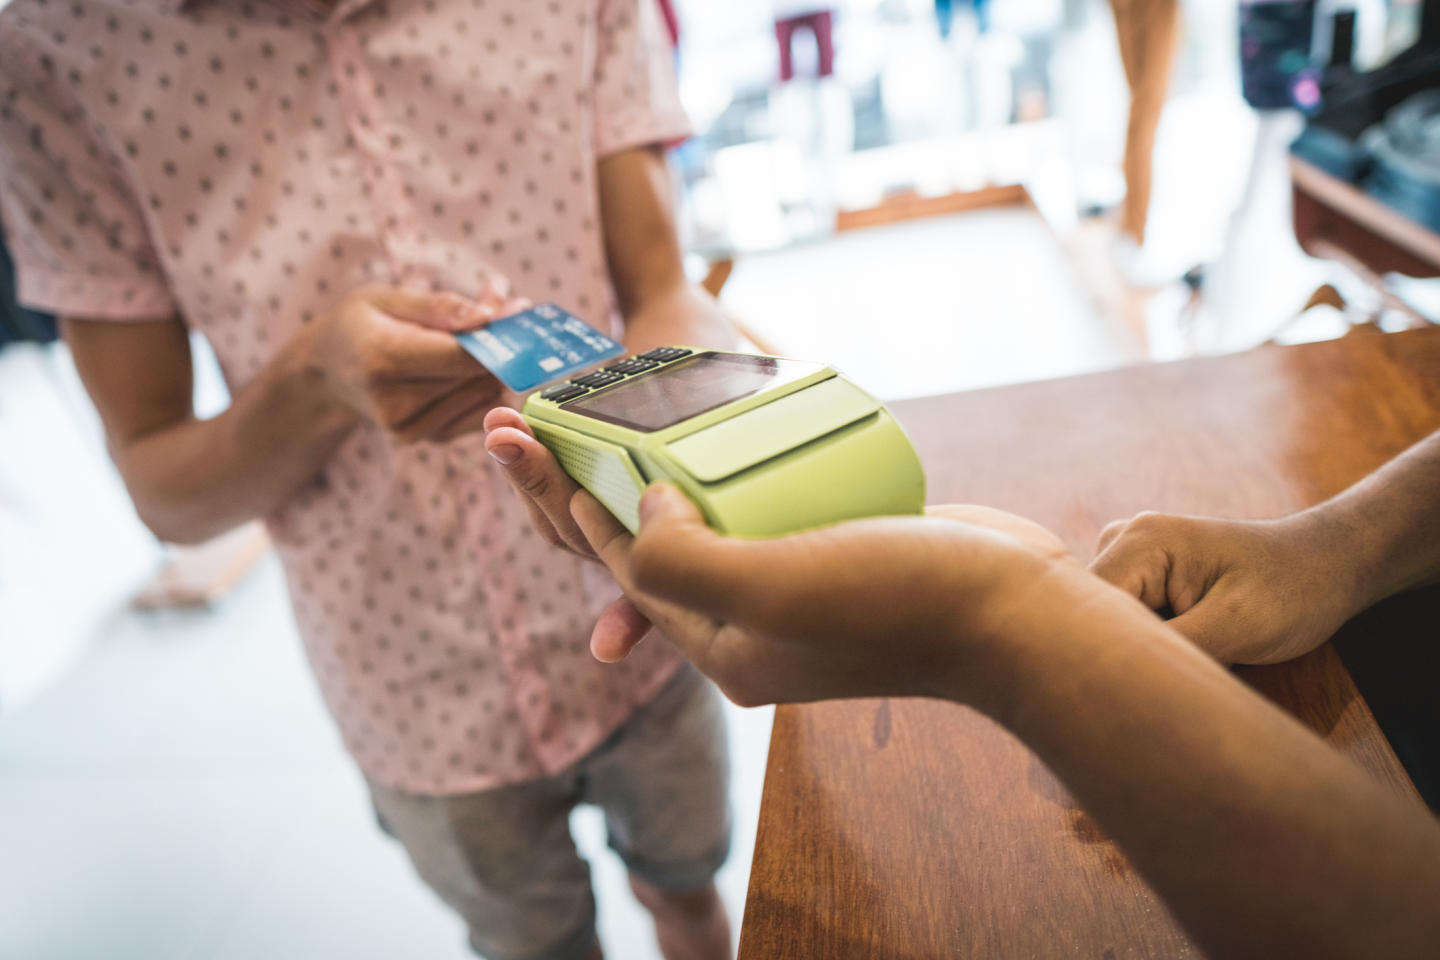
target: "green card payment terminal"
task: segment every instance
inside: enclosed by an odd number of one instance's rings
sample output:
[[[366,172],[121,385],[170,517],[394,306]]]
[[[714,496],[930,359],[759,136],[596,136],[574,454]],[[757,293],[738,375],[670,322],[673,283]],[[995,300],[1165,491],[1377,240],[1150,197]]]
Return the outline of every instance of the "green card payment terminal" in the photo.
[[[917,455],[898,423],[881,403],[826,365],[776,357],[666,346],[632,357],[529,396],[522,411],[528,424],[569,475],[601,501],[632,532],[639,528],[638,502],[647,483],[665,480],[685,491],[717,532],[744,537],[776,536],[858,517],[921,513],[924,503],[924,475]]]

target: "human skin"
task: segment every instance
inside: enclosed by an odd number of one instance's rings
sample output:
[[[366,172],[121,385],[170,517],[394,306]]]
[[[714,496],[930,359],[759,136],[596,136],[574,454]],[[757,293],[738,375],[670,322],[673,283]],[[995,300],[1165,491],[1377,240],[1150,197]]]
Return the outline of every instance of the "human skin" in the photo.
[[[1333,499],[1280,520],[1243,521],[1146,513],[1107,526],[1091,570],[1155,610],[1169,607],[1175,615],[1169,625],[1220,660],[1229,663],[1275,663],[1303,655],[1330,638],[1344,622],[1385,597],[1440,579],[1440,435],[1437,431]]]
[[[642,501],[642,531],[634,538],[589,494],[575,487],[514,411],[499,409],[487,416],[488,445],[512,445],[521,452],[508,463],[518,489],[544,491],[536,505],[563,542],[576,535],[613,572],[627,599],[596,627],[591,649],[604,660],[626,654],[625,616],[645,617],[741,705],[880,695],[940,697],[981,710],[1013,732],[1048,765],[1120,846],[1200,945],[1215,957],[1433,957],[1440,948],[1440,827],[1416,801],[1387,792],[1291,718],[1245,686],[1132,597],[1084,570],[1048,532],[1018,517],[975,507],[935,507],[927,517],[876,518],[770,540],[729,540],[710,531],[696,509],[674,487],[651,487]]]

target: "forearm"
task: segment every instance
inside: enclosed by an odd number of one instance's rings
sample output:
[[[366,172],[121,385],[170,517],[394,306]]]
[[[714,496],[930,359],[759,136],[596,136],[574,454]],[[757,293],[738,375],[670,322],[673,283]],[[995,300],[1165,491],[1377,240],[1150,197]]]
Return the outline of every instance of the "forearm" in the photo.
[[[681,344],[732,350],[738,338],[734,328],[712,296],[686,279],[673,206],[674,188],[662,148],[651,146],[624,151],[601,160],[598,169],[601,214],[609,272],[625,323],[624,345],[633,352],[644,352],[656,347]]]
[[[720,349],[732,349],[736,346],[737,336],[735,329],[713,297],[694,284],[681,281],[670,284],[639,301],[626,315],[624,341],[628,350],[634,353],[644,352],[659,346],[682,345]]]
[[[288,345],[240,392],[226,411],[210,420],[188,419],[112,445],[112,450],[141,518],[160,538],[174,542],[198,542],[280,507],[320,469],[355,422],[355,415],[328,395],[316,374],[307,367],[304,344],[298,340]]]
[[[1340,561],[1358,571],[1356,612],[1392,594],[1440,580],[1440,432],[1436,432],[1338,496],[1292,518],[1323,538]]]
[[[1286,715],[1240,683],[1130,599],[1067,575],[1056,580],[1053,597],[1017,614],[1034,642],[1005,644],[985,668],[987,694],[976,694],[972,675],[964,699],[978,702],[1036,751],[1128,855],[1189,931],[1215,956],[1434,957],[1440,937],[1434,904],[1440,901],[1440,829],[1420,805],[1384,791]],[[1064,619],[1039,614],[1050,603],[1071,608]],[[1064,637],[1054,637],[1056,621],[1070,624]]]

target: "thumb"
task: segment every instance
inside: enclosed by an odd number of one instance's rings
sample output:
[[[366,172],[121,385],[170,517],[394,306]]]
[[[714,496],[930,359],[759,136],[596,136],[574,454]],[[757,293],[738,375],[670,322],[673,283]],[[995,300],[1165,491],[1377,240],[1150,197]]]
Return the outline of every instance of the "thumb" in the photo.
[[[1206,597],[1185,612],[1167,621],[1168,625],[1207,653],[1226,664],[1235,662],[1237,625],[1244,624],[1247,619],[1243,611],[1214,597]],[[1242,626],[1239,632],[1248,633]]]
[[[647,527],[666,528],[697,526],[709,530],[699,510],[692,501],[677,488],[668,483],[658,482],[650,485],[643,493],[639,508],[642,534]]]
[[[1140,543],[1122,535],[1111,543],[1090,565],[1090,571],[1143,603],[1152,610],[1159,610],[1170,602],[1167,586],[1171,560],[1166,551],[1152,544]]]
[[[635,540],[631,560],[631,571],[636,584],[641,590],[711,614],[724,617],[737,606],[744,607],[743,594],[749,589],[742,554],[755,542],[731,540],[720,536],[707,526],[698,508],[678,489],[668,484],[656,483],[647,488],[640,504],[640,530]]]

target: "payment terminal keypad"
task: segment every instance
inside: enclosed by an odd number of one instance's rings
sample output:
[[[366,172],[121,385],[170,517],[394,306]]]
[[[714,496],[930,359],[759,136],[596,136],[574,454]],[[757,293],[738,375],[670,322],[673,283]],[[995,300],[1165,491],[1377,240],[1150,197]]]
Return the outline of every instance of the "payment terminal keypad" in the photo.
[[[571,382],[585,387],[596,388],[619,382],[625,378],[623,374],[601,370],[578,378]]]
[[[541,393],[542,399],[549,400],[559,403],[578,397],[588,392],[587,388],[569,383],[563,383],[557,386],[549,388]]]
[[[660,347],[640,355],[640,359],[652,360],[663,362],[668,362],[691,354],[693,351],[685,348],[671,347]]]
[[[540,393],[542,399],[559,404],[575,399],[593,390],[620,382],[631,376],[643,373],[692,354],[693,350],[680,347],[660,347],[637,356],[633,356],[586,375],[551,386]]]
[[[658,361],[646,359],[642,357],[632,357],[604,368],[607,371],[627,375],[633,374],[656,368],[660,365]]]

